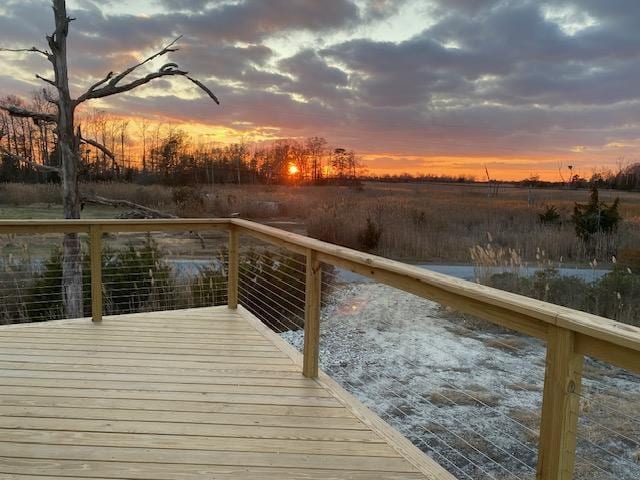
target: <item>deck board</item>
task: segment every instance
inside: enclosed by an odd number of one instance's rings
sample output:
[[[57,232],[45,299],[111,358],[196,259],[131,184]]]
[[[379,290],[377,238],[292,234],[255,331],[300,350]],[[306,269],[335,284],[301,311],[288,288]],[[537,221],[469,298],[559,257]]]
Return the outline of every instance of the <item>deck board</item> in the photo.
[[[212,308],[106,317],[98,326],[85,319],[0,327],[0,479],[52,478],[93,479],[232,479],[249,478],[272,479],[453,479],[425,455],[401,442],[398,434],[326,378],[313,380],[302,377],[299,360],[279,339],[244,312],[216,307]]]

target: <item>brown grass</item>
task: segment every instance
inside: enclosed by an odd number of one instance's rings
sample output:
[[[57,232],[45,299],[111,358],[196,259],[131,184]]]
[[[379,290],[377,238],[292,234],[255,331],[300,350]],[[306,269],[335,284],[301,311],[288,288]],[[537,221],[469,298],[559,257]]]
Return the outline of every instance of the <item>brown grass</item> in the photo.
[[[536,261],[536,253],[542,251],[553,261],[586,263],[592,259],[582,243],[577,240],[569,219],[574,202],[588,200],[587,191],[542,189],[531,192],[524,188],[502,188],[498,197],[487,197],[486,187],[473,185],[403,184],[368,183],[360,190],[344,187],[308,187],[245,185],[219,185],[198,187],[204,199],[203,208],[185,213],[201,216],[227,216],[236,213],[242,217],[262,221],[275,218],[293,220],[301,225],[297,230],[328,241],[355,246],[368,217],[382,227],[382,233],[376,253],[397,259],[417,261],[470,262],[470,248],[478,245],[486,245],[491,234],[492,248],[506,252],[506,260],[517,258],[524,263]],[[621,197],[621,211],[624,221],[618,233],[610,237],[602,238],[597,253],[599,263],[609,263],[611,252],[619,248],[629,248],[640,244],[640,193],[601,191],[601,199],[609,202],[616,196]],[[123,183],[83,184],[82,191],[128,200],[177,214],[183,214],[173,201],[172,188],[158,185],[145,186]],[[6,184],[0,186],[0,205],[18,205],[59,203],[60,189],[58,185],[36,185]],[[565,221],[561,226],[544,226],[539,223],[537,215],[547,203],[556,205]]]

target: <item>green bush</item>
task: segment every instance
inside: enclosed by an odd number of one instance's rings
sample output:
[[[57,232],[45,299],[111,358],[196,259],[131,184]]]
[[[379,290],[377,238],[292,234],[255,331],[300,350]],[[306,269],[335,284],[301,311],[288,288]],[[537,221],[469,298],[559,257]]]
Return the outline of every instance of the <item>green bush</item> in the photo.
[[[548,205],[542,212],[538,214],[539,222],[545,225],[557,225],[561,223],[561,217],[559,212],[554,205]]]
[[[152,310],[157,310],[181,307],[180,298],[176,296],[173,276],[170,267],[166,262],[156,243],[148,235],[142,248],[130,244],[125,249],[114,252],[107,251],[103,252],[103,289],[105,310],[105,314],[121,314]]]
[[[532,279],[509,273],[492,274],[488,282],[489,286],[575,309],[598,315],[625,323],[640,326],[640,275],[632,273],[629,269],[617,268],[602,277],[598,281],[590,283],[578,277],[572,276],[561,276],[556,269],[551,268],[536,272]]]
[[[382,228],[368,217],[366,220],[366,225],[358,234],[358,245],[360,249],[369,252],[375,250],[378,246],[382,232]]]
[[[265,251],[258,251],[254,250],[240,257],[240,300],[243,306],[253,313],[272,329],[279,332],[290,330],[297,330],[303,327],[304,323],[305,295],[305,259],[303,255]],[[322,289],[324,293],[330,289],[334,278],[334,268],[322,263]]]
[[[619,200],[617,197],[612,205],[608,205],[599,200],[598,188],[594,185],[591,192],[590,201],[586,204],[575,203],[573,216],[572,217],[575,227],[576,235],[587,243],[596,233],[611,233],[616,231],[621,218],[619,211]]]

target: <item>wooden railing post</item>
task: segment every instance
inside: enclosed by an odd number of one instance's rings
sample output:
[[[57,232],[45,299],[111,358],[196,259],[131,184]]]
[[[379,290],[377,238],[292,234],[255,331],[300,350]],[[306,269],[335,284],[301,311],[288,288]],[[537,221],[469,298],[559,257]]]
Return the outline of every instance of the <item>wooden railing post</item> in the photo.
[[[101,244],[102,230],[100,225],[96,224],[90,226],[90,260],[91,282],[91,296],[92,318],[93,323],[102,321],[103,306],[102,283],[102,248]]]
[[[229,230],[228,263],[228,307],[231,309],[237,309],[238,303],[239,275],[239,234],[232,224]]]
[[[575,352],[575,332],[566,329],[550,325],[548,331],[546,365],[537,471],[537,479],[546,480],[571,480],[573,476],[579,408],[579,397],[584,356]]]
[[[307,251],[306,262],[305,305],[304,341],[303,360],[303,375],[310,378],[318,377],[319,355],[320,325],[321,297],[321,267],[320,262],[317,258],[317,252],[311,249]]]

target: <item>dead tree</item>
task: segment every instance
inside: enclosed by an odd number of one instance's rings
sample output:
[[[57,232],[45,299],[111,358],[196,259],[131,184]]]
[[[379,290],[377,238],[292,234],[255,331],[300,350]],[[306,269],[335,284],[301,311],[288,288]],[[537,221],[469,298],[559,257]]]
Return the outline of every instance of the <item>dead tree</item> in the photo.
[[[177,51],[175,44],[180,37],[149,57],[119,73],[110,72],[88,88],[86,92],[74,100],[70,95],[68,75],[67,40],[70,24],[74,19],[67,15],[65,0],[52,0],[56,31],[46,38],[49,50],[36,47],[0,50],[12,52],[29,52],[44,56],[53,66],[53,78],[35,76],[54,90],[55,96],[44,90],[46,100],[55,107],[55,113],[32,111],[13,105],[0,105],[11,117],[30,118],[36,125],[47,124],[55,125],[58,162],[58,167],[45,166],[32,160],[7,151],[0,145],[0,152],[9,155],[15,160],[43,170],[56,171],[62,180],[64,218],[69,219],[80,219],[82,198],[79,187],[80,144],[86,143],[100,150],[108,156],[114,156],[109,149],[95,140],[83,138],[79,129],[75,125],[75,114],[77,107],[88,101],[128,92],[159,78],[174,76],[184,77],[201,89],[215,102],[219,103],[213,92],[174,63],[167,63],[156,71],[131,79],[137,70],[158,58]],[[83,312],[81,245],[78,234],[65,234],[63,241],[62,274],[62,296],[67,318],[81,317]],[[101,203],[109,203],[108,199],[100,198]]]

